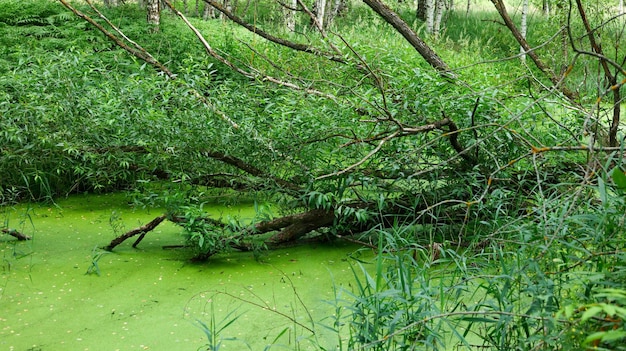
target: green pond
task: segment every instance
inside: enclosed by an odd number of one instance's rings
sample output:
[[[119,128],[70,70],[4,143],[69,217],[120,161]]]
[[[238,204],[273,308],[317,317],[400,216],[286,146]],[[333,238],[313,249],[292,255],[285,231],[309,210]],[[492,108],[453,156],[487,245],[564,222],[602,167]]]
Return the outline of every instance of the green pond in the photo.
[[[180,228],[170,223],[164,223],[148,234],[136,249],[132,248],[133,237],[108,254],[99,249],[119,234],[146,223],[161,213],[156,210],[135,210],[129,207],[123,194],[73,196],[54,205],[24,205],[0,211],[3,223],[33,237],[31,241],[19,241],[6,234],[0,235],[1,274],[0,283],[0,350],[93,350],[199,350],[208,342],[198,320],[210,326],[212,320],[220,326],[234,318],[239,318],[220,333],[218,337],[238,339],[223,341],[222,350],[261,350],[269,344],[281,344],[283,349],[313,349],[309,341],[296,342],[309,334],[287,317],[309,326],[311,317],[316,323],[318,343],[331,349],[338,337],[331,332],[321,333],[320,320],[332,324],[334,287],[348,286],[353,279],[350,256],[358,247],[342,243],[309,245],[268,252],[259,261],[250,253],[233,253],[213,258],[206,263],[191,263],[192,252],[182,249],[163,249],[185,243]],[[228,206],[216,205],[207,210],[215,216],[253,217],[253,207],[249,204]]]

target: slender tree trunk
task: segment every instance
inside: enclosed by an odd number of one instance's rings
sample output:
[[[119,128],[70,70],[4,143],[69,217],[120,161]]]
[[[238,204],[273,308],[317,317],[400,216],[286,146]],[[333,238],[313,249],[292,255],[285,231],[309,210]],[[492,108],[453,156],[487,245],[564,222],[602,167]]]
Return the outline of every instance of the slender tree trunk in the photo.
[[[204,8],[203,12],[202,17],[204,20],[208,20],[214,18],[215,18],[215,8],[207,3],[206,2]]]
[[[325,22],[325,14],[326,4],[327,4],[326,0],[315,0],[315,13],[316,19],[320,27],[321,28],[325,28],[326,23]]]
[[[425,4],[427,0],[417,0],[416,15],[417,19],[418,19],[422,21],[426,21],[426,9]]]
[[[549,0],[543,0],[542,3],[542,12],[544,15],[545,16],[549,18],[551,9],[550,2]]]
[[[467,0],[466,13],[466,17],[470,15],[469,14],[471,6],[471,0]]]
[[[288,31],[293,32],[295,31],[296,25],[296,14],[295,9],[296,9],[298,5],[297,0],[291,0],[288,4],[289,8],[284,8],[286,26]]]
[[[147,23],[153,26],[153,31],[158,31],[160,23],[160,0],[147,0],[146,4],[147,14]]]
[[[529,3],[528,5],[528,0],[523,0],[522,7],[521,17],[520,32],[523,38],[526,39],[528,27],[527,26],[527,17],[528,9]],[[521,61],[525,63],[526,59],[525,49],[521,46],[520,47],[520,52],[521,56],[520,57]]]
[[[232,13],[233,12],[233,8],[230,0],[223,0],[223,4],[226,9],[230,12]],[[222,21],[223,20],[226,18],[223,13],[220,12],[219,17]]]
[[[327,16],[326,23],[327,26],[331,25],[337,16],[342,12],[346,5],[345,2],[347,0],[333,0],[331,8]]]
[[[435,0],[426,0],[425,3],[426,18],[425,20],[426,28],[426,32],[430,34],[434,33],[434,24],[435,4]]]
[[[434,32],[435,36],[438,36],[440,32],[441,28],[441,23],[444,11],[446,5],[445,2],[447,0],[436,0],[435,10],[434,17]]]

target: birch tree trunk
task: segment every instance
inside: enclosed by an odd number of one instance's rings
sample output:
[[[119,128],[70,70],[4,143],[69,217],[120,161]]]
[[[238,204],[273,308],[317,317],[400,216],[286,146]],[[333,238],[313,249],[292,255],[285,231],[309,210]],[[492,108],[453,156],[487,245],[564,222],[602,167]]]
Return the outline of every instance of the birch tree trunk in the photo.
[[[434,25],[433,32],[435,36],[438,36],[441,28],[441,23],[443,15],[444,10],[446,5],[445,2],[447,0],[435,0],[436,4],[435,3],[434,20]]]
[[[315,0],[315,10],[316,20],[321,29],[325,27],[325,22],[324,20],[325,18],[326,0]]]
[[[333,2],[330,10],[327,16],[326,21],[326,26],[328,26],[332,24],[334,20],[343,10],[346,6],[345,1],[347,0],[333,0]]]
[[[153,25],[153,31],[158,31],[158,27],[160,24],[160,7],[159,5],[160,1],[158,0],[147,0],[146,2],[147,16],[147,20],[148,24]]]
[[[521,21],[520,28],[520,32],[523,38],[526,39],[527,33],[527,19],[528,7],[529,5],[528,0],[523,0],[522,6]],[[525,50],[521,45],[520,48],[520,58],[522,62],[525,62],[526,58]]]
[[[205,3],[202,16],[203,20],[206,20],[215,18],[215,8],[207,3]]]
[[[550,17],[550,13],[551,9],[550,2],[549,0],[543,0],[542,3],[542,11],[544,15],[548,18]]]
[[[430,34],[434,33],[434,22],[435,4],[435,0],[425,0],[424,7],[425,5],[426,23],[426,32]]]
[[[287,5],[291,8],[286,8],[284,9],[286,26],[288,31],[293,32],[295,31],[296,23],[296,13],[295,9],[297,8],[298,4],[297,0],[291,0]]]

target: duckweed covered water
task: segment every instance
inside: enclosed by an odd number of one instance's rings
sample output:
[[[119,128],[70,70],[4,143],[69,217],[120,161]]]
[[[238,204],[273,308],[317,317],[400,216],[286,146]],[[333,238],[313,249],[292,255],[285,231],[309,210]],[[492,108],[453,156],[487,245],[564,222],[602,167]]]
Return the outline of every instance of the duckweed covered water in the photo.
[[[144,224],[159,215],[159,211],[133,210],[127,206],[123,195],[104,195],[77,196],[59,202],[57,206],[35,205],[4,209],[1,217],[9,226],[32,236],[33,240],[20,242],[8,235],[0,235],[0,349],[21,351],[32,350],[51,351],[60,350],[199,350],[207,343],[207,338],[199,327],[198,320],[211,326],[211,317],[219,326],[237,316],[237,321],[221,332],[220,337],[236,337],[236,341],[224,341],[222,348],[226,350],[262,349],[270,343],[285,345],[291,350],[296,339],[305,333],[277,311],[308,325],[309,315],[318,322],[332,314],[335,308],[324,300],[334,300],[333,285],[348,284],[353,279],[348,257],[357,247],[341,244],[298,247],[270,252],[259,262],[249,253],[235,253],[213,258],[209,262],[198,264],[190,262],[191,253],[183,249],[163,249],[163,246],[184,244],[181,229],[170,223],[164,223],[148,234],[136,250],[131,247],[134,237],[119,246],[110,254],[99,249],[120,233]],[[215,206],[208,211],[220,215],[252,216],[252,206],[244,205],[237,206]],[[336,335],[318,335],[319,342],[326,346],[332,345]],[[304,342],[300,347],[307,350]]]

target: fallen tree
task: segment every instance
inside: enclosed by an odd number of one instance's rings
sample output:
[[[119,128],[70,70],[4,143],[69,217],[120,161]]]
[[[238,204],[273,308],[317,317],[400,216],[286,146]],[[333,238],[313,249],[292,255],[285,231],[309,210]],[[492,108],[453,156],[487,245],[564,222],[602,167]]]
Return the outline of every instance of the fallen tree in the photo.
[[[534,199],[557,193],[556,186],[568,182],[584,184],[613,157],[608,153],[620,150],[615,136],[619,115],[613,118],[608,144],[591,137],[587,145],[580,142],[590,134],[597,136],[601,132],[599,104],[584,108],[567,80],[573,67],[559,75],[515,27],[502,2],[492,1],[510,31],[538,68],[534,71],[522,64],[507,63],[529,74],[523,77],[509,76],[503,82],[528,80],[528,95],[515,90],[503,91],[471,81],[473,77],[451,67],[399,14],[378,0],[365,0],[365,4],[393,28],[392,34],[403,38],[416,58],[408,63],[399,59],[389,66],[370,58],[378,54],[352,45],[346,37],[317,26],[314,36],[284,33],[267,24],[259,23],[212,0],[205,1],[245,30],[231,51],[217,49],[208,36],[170,2],[165,1],[172,14],[180,19],[218,71],[234,74],[236,78],[205,86],[187,81],[127,35],[88,0],[93,17],[62,0],[63,5],[95,27],[120,48],[149,65],[192,98],[208,113],[201,122],[188,125],[172,116],[173,132],[147,146],[126,146],[119,148],[143,155],[145,163],[126,162],[127,168],[152,180],[179,184],[186,198],[149,223],[116,237],[105,249],[112,250],[129,238],[139,236],[133,245],[137,246],[145,235],[165,220],[181,225],[199,248],[198,259],[205,259],[226,249],[250,250],[257,246],[272,247],[293,243],[310,236],[337,237],[354,236],[400,226],[432,225],[437,231],[444,226],[466,228],[469,222],[486,223],[498,216],[532,216]],[[201,211],[182,212],[181,208],[201,204],[202,187],[249,192],[267,192],[280,197],[284,212],[277,216],[234,227],[210,218]],[[226,104],[211,95],[229,88],[254,90],[244,101],[230,95]],[[549,110],[555,100],[572,114],[555,118]],[[81,153],[99,153],[85,145],[71,155],[79,160],[90,159]],[[537,115],[549,125],[550,133],[536,133]],[[297,7],[315,24],[315,17],[300,0]],[[243,50],[260,59],[249,61],[236,50]],[[582,128],[571,127],[584,118]],[[308,65],[316,67],[314,74],[307,70]],[[177,133],[181,130],[193,130],[182,136]],[[614,84],[611,91],[621,88]]]

